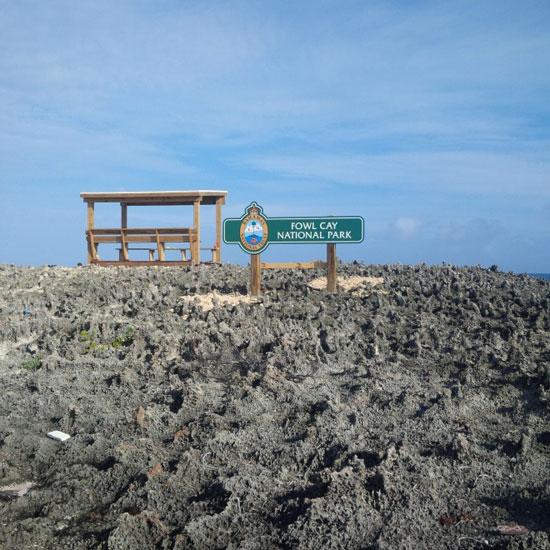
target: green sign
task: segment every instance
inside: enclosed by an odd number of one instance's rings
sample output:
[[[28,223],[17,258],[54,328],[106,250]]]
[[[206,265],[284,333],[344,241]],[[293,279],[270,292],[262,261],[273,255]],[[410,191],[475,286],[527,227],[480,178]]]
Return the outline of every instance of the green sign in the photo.
[[[265,216],[262,207],[253,201],[246,209],[242,217],[225,219],[223,225],[223,241],[228,244],[238,244],[247,254],[259,254],[270,244],[354,243],[361,243],[364,238],[364,221],[362,217],[314,217],[292,218],[278,217],[274,218]]]

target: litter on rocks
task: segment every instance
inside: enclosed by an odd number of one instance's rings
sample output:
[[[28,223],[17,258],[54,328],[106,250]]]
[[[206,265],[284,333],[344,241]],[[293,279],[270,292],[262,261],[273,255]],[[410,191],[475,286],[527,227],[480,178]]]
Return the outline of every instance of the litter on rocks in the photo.
[[[24,496],[34,485],[32,482],[25,482],[17,484],[13,484],[0,487],[0,500],[12,499]]]
[[[67,434],[60,431],[54,431],[47,433],[48,437],[57,441],[61,441],[62,442],[68,440],[71,436]]]

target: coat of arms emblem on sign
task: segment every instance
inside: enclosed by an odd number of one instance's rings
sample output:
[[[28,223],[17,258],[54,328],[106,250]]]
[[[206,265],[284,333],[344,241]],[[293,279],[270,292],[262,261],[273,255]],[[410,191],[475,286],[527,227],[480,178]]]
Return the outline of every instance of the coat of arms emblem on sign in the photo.
[[[268,224],[262,213],[262,209],[254,201],[246,210],[247,213],[241,223],[240,228],[240,237],[241,245],[250,253],[258,253],[266,245],[268,238]]]

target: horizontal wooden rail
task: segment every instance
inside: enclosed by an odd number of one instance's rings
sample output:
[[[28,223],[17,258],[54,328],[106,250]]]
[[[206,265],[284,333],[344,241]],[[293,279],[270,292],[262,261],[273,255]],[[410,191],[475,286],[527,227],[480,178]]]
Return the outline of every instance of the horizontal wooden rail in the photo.
[[[297,262],[275,263],[261,263],[260,265],[262,269],[276,269],[299,268],[305,269],[316,268],[325,268],[327,264],[321,261],[314,261],[312,262]]]
[[[158,260],[154,261],[128,260],[93,260],[91,264],[102,266],[128,266],[135,267],[168,266],[172,267],[175,266],[189,266],[195,263],[191,260],[183,261],[162,261]]]
[[[123,233],[126,235],[141,235],[139,234],[150,235],[163,234],[196,234],[196,230],[193,228],[186,227],[188,228],[95,228],[87,231],[91,231],[93,235],[119,235]]]
[[[195,239],[186,235],[165,235],[159,234],[159,238],[160,242],[172,243],[183,242],[187,243],[194,242]],[[125,236],[125,242],[130,243],[157,243],[157,239],[156,235],[131,235],[129,236]],[[98,236],[94,235],[94,243],[121,243],[123,237],[119,236]]]

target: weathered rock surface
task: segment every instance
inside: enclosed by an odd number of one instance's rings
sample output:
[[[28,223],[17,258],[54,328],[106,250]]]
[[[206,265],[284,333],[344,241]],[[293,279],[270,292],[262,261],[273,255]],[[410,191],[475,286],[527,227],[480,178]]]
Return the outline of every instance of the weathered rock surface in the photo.
[[[0,268],[0,488],[33,483],[29,491],[0,499],[0,549],[287,549],[454,549],[459,548],[550,549],[550,282],[481,268],[339,265],[340,276],[383,277],[384,284],[332,295],[306,285],[322,271],[265,271],[262,300],[229,302],[214,297],[208,310],[197,300],[180,300],[181,295],[246,294],[248,269],[230,265],[189,268]],[[527,535],[501,535],[502,526],[524,525]],[[56,429],[72,436],[62,443],[45,436]]]

